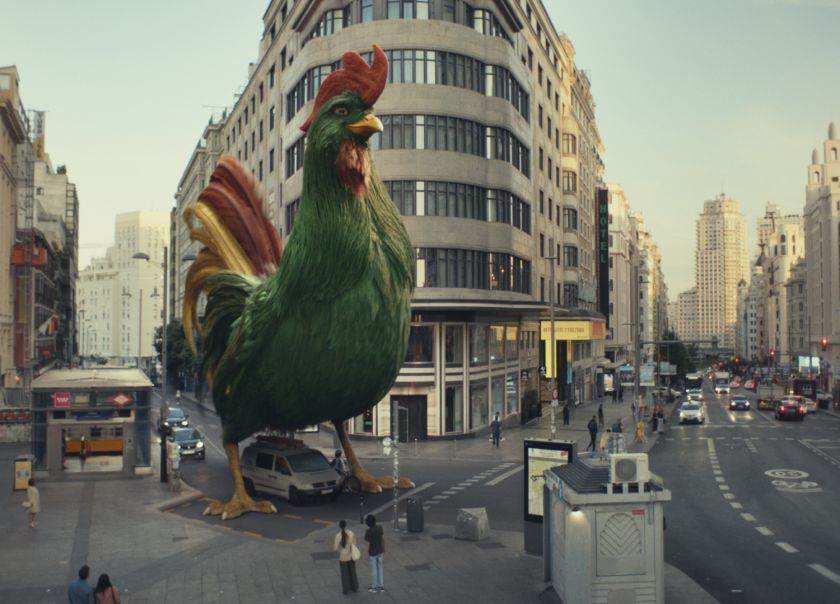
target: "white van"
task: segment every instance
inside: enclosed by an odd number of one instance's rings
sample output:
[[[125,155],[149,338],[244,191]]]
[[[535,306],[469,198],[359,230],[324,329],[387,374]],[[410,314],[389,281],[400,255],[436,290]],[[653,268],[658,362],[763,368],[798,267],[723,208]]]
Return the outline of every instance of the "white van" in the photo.
[[[338,474],[329,464],[326,458],[320,451],[303,446],[289,448],[269,441],[259,440],[246,446],[241,457],[241,469],[246,489],[249,494],[263,493],[280,497],[288,500],[294,505],[300,505],[307,496],[328,496],[335,500],[340,494]]]

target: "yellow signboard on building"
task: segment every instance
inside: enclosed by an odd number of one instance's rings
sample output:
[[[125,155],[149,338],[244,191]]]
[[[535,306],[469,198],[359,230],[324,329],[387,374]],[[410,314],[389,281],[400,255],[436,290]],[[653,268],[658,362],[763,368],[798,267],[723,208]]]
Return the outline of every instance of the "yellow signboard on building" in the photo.
[[[578,320],[574,321],[560,320],[556,320],[554,327],[554,340],[570,340],[577,341],[600,340],[605,339],[605,325],[603,321],[591,320]],[[547,341],[551,339],[551,321],[542,320],[541,323],[541,340]]]

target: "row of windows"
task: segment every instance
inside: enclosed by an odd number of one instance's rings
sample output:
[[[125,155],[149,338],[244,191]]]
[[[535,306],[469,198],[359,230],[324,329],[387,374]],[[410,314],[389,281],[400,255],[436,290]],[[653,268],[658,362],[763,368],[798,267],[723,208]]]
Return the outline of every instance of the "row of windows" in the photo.
[[[500,189],[491,189],[470,184],[434,181],[385,181],[385,185],[399,212],[404,216],[442,216],[471,219],[509,224],[527,233],[531,233],[531,213],[529,204],[506,190]]]
[[[297,171],[303,167],[304,153],[304,145],[305,137],[301,136],[296,142],[286,149],[286,178],[290,177]]]
[[[385,130],[371,138],[374,149],[428,149],[453,151],[509,162],[526,176],[530,177],[530,150],[507,130],[501,127],[487,126],[477,122],[449,116],[419,115],[380,115]]]
[[[529,261],[509,254],[473,250],[434,248],[415,248],[416,266],[416,281],[418,287],[462,288],[507,291],[530,294],[531,267]]]
[[[449,52],[405,49],[392,49],[384,51],[389,60],[388,83],[412,83],[445,85],[468,89],[489,96],[494,96],[509,101],[524,118],[529,120],[529,95],[506,68],[488,64],[464,55]],[[341,65],[338,61],[329,64],[316,66],[308,70],[287,94],[286,121],[290,121],[305,104],[314,99],[324,78]],[[361,54],[366,61],[372,61],[371,52]]]

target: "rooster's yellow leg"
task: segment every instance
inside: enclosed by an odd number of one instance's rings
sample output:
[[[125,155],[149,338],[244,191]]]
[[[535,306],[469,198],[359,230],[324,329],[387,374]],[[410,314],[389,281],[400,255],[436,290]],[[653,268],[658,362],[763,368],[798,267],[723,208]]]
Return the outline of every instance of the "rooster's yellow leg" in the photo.
[[[249,512],[276,513],[276,509],[270,501],[254,501],[246,492],[241,471],[237,443],[224,443],[224,448],[227,455],[234,483],[234,494],[230,501],[226,503],[212,501],[205,510],[203,515],[221,515],[222,520],[228,520]]]
[[[392,489],[394,486],[393,476],[389,476],[373,477],[366,471],[356,456],[345,429],[343,421],[332,420],[340,440],[342,448],[351,467],[354,475],[359,481],[363,491],[373,493],[378,493],[385,489]],[[404,489],[415,488],[414,482],[405,477],[399,477],[398,487]]]

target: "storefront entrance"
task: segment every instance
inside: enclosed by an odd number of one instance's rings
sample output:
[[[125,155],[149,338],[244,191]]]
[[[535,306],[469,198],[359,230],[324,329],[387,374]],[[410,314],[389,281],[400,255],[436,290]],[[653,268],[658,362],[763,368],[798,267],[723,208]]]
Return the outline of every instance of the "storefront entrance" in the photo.
[[[119,472],[123,470],[123,455],[125,448],[125,427],[121,424],[78,424],[62,426],[61,435],[63,447],[63,469],[65,473],[84,472]]]
[[[399,442],[412,442],[416,440],[426,440],[428,436],[427,431],[427,396],[391,396],[392,412],[399,414],[398,435]]]

